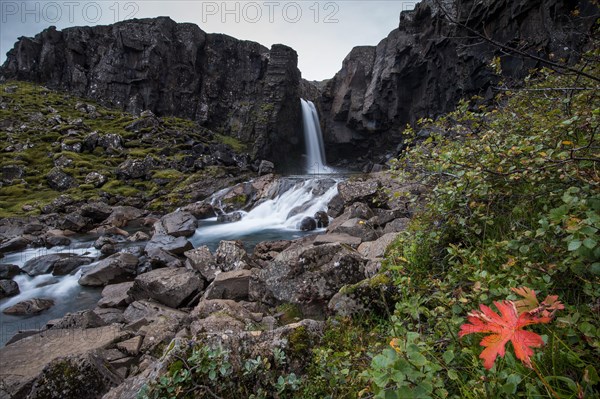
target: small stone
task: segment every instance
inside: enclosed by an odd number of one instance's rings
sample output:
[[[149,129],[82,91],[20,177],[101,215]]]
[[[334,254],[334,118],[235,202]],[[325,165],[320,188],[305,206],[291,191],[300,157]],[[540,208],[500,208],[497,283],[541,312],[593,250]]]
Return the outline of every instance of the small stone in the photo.
[[[140,336],[136,336],[132,338],[121,342],[116,344],[116,346],[119,350],[133,356],[139,355],[138,354],[144,338]]]

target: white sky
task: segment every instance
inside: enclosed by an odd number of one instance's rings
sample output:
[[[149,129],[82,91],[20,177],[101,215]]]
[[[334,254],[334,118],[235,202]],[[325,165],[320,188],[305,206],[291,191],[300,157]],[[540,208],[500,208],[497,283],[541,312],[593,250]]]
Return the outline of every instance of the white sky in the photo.
[[[397,27],[401,10],[413,8],[418,1],[394,0],[346,0],[328,1],[306,0],[225,1],[185,0],[166,1],[152,0],[128,1],[103,0],[63,1],[39,0],[0,0],[0,64],[6,60],[6,54],[20,36],[32,36],[51,25],[61,29],[71,26],[109,24],[123,19],[168,16],[178,22],[193,22],[206,32],[224,33],[239,39],[256,41],[268,47],[276,43],[283,43],[298,51],[300,69],[304,78],[311,80],[320,80],[330,78],[339,70],[343,59],[355,45],[375,45]]]

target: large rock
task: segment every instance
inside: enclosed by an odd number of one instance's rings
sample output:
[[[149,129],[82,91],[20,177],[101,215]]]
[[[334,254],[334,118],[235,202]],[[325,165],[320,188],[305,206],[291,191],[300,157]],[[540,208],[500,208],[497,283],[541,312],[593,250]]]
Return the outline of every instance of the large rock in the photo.
[[[19,294],[20,291],[17,282],[10,280],[0,280],[0,299],[13,296]]]
[[[21,270],[31,276],[52,273],[56,275],[63,275],[68,274],[76,268],[91,262],[90,258],[78,256],[66,253],[59,253],[44,255],[28,260],[23,266]]]
[[[174,237],[170,235],[160,234],[154,234],[151,240],[147,244],[145,248],[146,252],[149,253],[156,249],[161,249],[169,252],[175,255],[179,255],[189,250],[193,249],[193,244],[184,237]]]
[[[343,285],[357,283],[365,278],[365,269],[366,260],[354,251],[337,243],[314,246],[306,246],[302,244],[294,244],[278,255],[268,266],[257,273],[257,277],[253,282],[250,296],[252,300],[280,303],[291,303],[321,307],[325,307],[327,302]]]
[[[15,251],[26,248],[29,245],[30,241],[24,237],[18,236],[5,241],[0,244],[0,254]]]
[[[101,294],[102,298],[98,302],[98,306],[102,308],[124,308],[131,302],[131,298],[128,292],[133,286],[133,282],[123,282],[125,283],[111,284],[104,287]]]
[[[395,241],[399,234],[397,233],[387,233],[382,236],[375,241],[367,242],[363,242],[358,248],[358,252],[366,258],[372,259],[379,258],[383,258],[385,254],[386,250],[389,245]]]
[[[328,306],[329,310],[336,315],[346,317],[354,316],[373,315],[384,316],[389,314],[390,309],[394,309],[395,304],[400,298],[400,292],[392,276],[388,273],[383,274],[378,274],[355,284],[349,285],[344,287],[330,299]]]
[[[191,300],[193,296],[199,293],[204,287],[203,281],[199,278],[195,272],[180,268],[162,268],[145,273],[137,276],[132,287],[128,293],[134,300],[151,299],[173,308],[177,308],[186,304]]]
[[[214,280],[217,274],[221,272],[221,270],[217,263],[216,259],[207,246],[202,246],[184,253],[191,268],[199,272],[205,280],[209,281],[209,282]]]
[[[218,274],[215,279],[207,289],[204,295],[204,299],[221,299],[244,300],[248,299],[250,281],[253,275],[252,271],[248,270],[234,270],[236,271],[225,272]]]
[[[222,271],[228,272],[229,271],[243,269],[250,269],[253,264],[244,247],[242,241],[232,241],[224,240],[220,242],[215,255],[216,260]]]
[[[330,230],[328,228],[328,232],[341,234],[345,234],[360,238],[363,241],[372,241],[376,239],[380,236],[380,233],[374,229],[369,224],[366,220],[357,218],[353,218],[346,221],[340,225]]]
[[[53,329],[83,329],[101,327],[107,325],[104,320],[91,310],[85,310],[73,313],[68,313],[60,319],[50,322],[47,326]]]
[[[112,207],[103,202],[94,202],[85,204],[81,208],[81,214],[82,216],[90,218],[92,221],[97,222],[103,221],[111,215],[113,211]]]
[[[46,175],[46,179],[51,189],[58,191],[65,191],[77,185],[77,181],[70,175],[66,173],[61,169],[59,167],[55,167]]]
[[[183,211],[176,211],[162,217],[154,226],[154,230],[156,234],[165,234],[177,237],[189,237],[194,234],[197,227],[197,220],[191,213]]]
[[[543,58],[557,59],[564,58],[568,63],[575,61],[586,43],[585,34],[579,35],[574,32],[588,32],[596,17],[588,18],[598,10],[589,1],[545,0],[499,0],[482,5],[475,0],[423,0],[415,6],[414,10],[401,12],[399,26],[376,46],[360,46],[353,49],[343,61],[342,68],[324,87],[320,103],[327,159],[331,162],[341,158],[353,160],[368,152],[372,154],[385,154],[402,141],[401,133],[407,123],[413,123],[422,118],[442,114],[454,108],[459,100],[478,94],[489,100],[494,94],[493,88],[499,80],[511,80],[524,78],[532,68],[543,66],[534,59],[520,56],[495,46],[448,20],[438,3],[463,23],[496,41],[514,47]],[[500,57],[503,76],[497,76],[489,65],[492,57]],[[570,17],[576,9],[578,16],[577,20]]]
[[[108,257],[85,271],[79,280],[79,284],[93,286],[103,286],[109,284],[119,283],[133,280],[136,274],[136,267],[138,263],[138,258],[132,254],[126,253],[118,253]]]
[[[11,306],[4,309],[3,312],[8,315],[30,315],[40,313],[48,309],[54,305],[54,300],[48,299],[33,298],[23,301]]]
[[[295,162],[294,155],[300,157],[302,140],[301,113],[299,101],[300,73],[297,67],[297,53],[290,48],[277,43],[270,50],[257,43],[239,40],[222,34],[207,34],[197,26],[189,23],[178,24],[166,16],[152,19],[138,19],[126,20],[109,26],[75,27],[59,31],[51,27],[32,38],[21,37],[9,55],[1,73],[7,78],[34,81],[55,89],[69,90],[76,95],[94,99],[106,105],[123,109],[136,114],[146,110],[162,115],[171,115],[193,119],[206,128],[232,136],[252,145],[249,150],[253,158],[270,159],[276,162]],[[118,168],[117,175],[125,179],[145,177],[149,169],[143,163],[139,169],[132,160]],[[155,129],[157,117],[141,117],[129,130]],[[104,138],[98,136],[86,149],[102,144]]]
[[[58,359],[69,356],[82,355],[107,346],[116,341],[120,340],[123,334],[114,326],[103,327],[83,330],[79,329],[71,330],[67,333],[62,330],[48,330],[18,341],[5,347],[0,348],[0,372],[3,382],[3,393],[8,397],[21,398],[28,397],[34,382],[47,365]],[[66,397],[56,392],[48,397]],[[86,395],[69,397],[89,397]],[[76,372],[74,376],[80,376]],[[80,384],[86,383],[82,380]]]
[[[0,264],[0,279],[11,279],[21,273],[21,269],[17,265],[9,264]]]

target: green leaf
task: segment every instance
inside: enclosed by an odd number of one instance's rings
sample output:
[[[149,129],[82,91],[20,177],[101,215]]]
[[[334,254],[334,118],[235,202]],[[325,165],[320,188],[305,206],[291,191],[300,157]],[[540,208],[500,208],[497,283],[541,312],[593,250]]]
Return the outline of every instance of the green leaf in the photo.
[[[584,372],[583,379],[591,385],[597,384],[600,380],[600,379],[596,370],[592,365],[588,365],[584,370]]]
[[[453,360],[455,356],[452,350],[447,350],[449,351],[444,352],[443,356],[442,356],[446,364],[448,364]]]
[[[597,246],[597,241],[589,237],[583,241],[583,244],[586,248],[591,249],[595,248],[596,244]]]
[[[572,240],[574,241],[570,241],[568,245],[568,250],[571,251],[575,251],[581,247],[582,243],[580,240]]]
[[[501,388],[501,392],[502,392],[509,395],[513,395],[516,393],[516,389],[517,387],[514,383],[510,382],[506,382]]]
[[[454,381],[459,379],[459,377],[457,373],[454,369],[450,369],[447,371],[448,377],[449,379]]]

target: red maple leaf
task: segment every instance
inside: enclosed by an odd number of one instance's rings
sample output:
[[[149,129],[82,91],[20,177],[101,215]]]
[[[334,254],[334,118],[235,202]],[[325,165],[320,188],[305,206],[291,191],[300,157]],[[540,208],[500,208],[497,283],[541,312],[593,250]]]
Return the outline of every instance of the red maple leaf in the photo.
[[[468,323],[462,325],[459,333],[459,337],[474,333],[492,333],[483,338],[479,344],[485,348],[479,356],[483,361],[485,369],[491,369],[497,356],[504,357],[506,344],[510,341],[514,349],[516,357],[522,361],[527,367],[532,368],[530,356],[534,353],[532,348],[542,347],[543,343],[542,337],[534,332],[523,330],[525,326],[534,324],[549,323],[552,318],[548,315],[539,316],[538,313],[528,312],[518,313],[515,303],[511,301],[493,302],[501,314],[499,315],[486,305],[480,305],[480,311],[474,310],[468,314]]]

